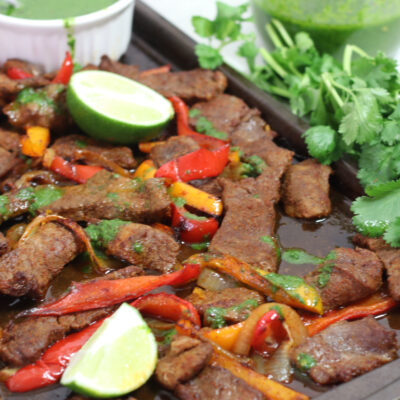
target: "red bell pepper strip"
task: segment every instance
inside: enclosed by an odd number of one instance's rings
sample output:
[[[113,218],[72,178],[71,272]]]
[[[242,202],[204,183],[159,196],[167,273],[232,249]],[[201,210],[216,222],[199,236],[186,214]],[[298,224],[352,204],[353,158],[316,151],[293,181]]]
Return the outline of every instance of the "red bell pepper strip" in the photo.
[[[189,302],[174,295],[166,293],[159,293],[155,294],[149,294],[141,297],[130,304],[139,310],[143,314],[150,315],[156,317],[160,317],[164,319],[176,322],[182,319],[189,319],[195,326],[200,327],[201,323],[199,315],[195,307]]]
[[[399,303],[389,297],[382,296],[382,294],[374,294],[366,299],[355,303],[339,310],[334,310],[327,313],[320,317],[304,317],[303,319],[308,331],[310,337],[320,332],[332,324],[341,321],[362,318],[371,315],[379,315],[385,313],[399,304]]]
[[[79,183],[84,183],[90,178],[98,172],[104,169],[99,166],[90,166],[86,165],[72,164],[62,158],[58,156],[55,156],[52,161],[50,165],[49,169],[69,179]]]
[[[190,243],[199,243],[212,238],[218,229],[218,221],[214,218],[199,217],[186,211],[184,208],[179,208],[172,204],[172,226],[180,230],[180,239],[185,242]]]
[[[200,266],[197,264],[185,264],[183,268],[175,272],[158,276],[141,276],[123,279],[90,281],[85,283],[74,283],[68,293],[63,297],[51,303],[34,308],[23,313],[20,315],[32,315],[36,316],[43,315],[62,315],[80,311],[106,307],[134,299],[156,288],[166,285],[182,285],[192,280],[197,278],[200,272]]]
[[[257,353],[269,355],[275,351],[278,346],[287,336],[287,332],[282,323],[280,316],[276,310],[270,310],[261,317],[258,322],[254,330],[253,336],[251,342],[251,346]]]
[[[14,375],[7,379],[5,383],[8,389],[12,392],[24,392],[50,385],[58,381],[66,368],[71,358],[87,341],[99,327],[105,319],[100,320],[77,333],[71,334],[57,342],[43,353],[40,359],[36,362],[19,369]]]
[[[223,170],[228,161],[229,149],[229,144],[225,144],[218,149],[213,151],[211,151],[203,148],[163,164],[156,172],[155,177],[162,177],[171,179],[173,181],[181,181],[185,182],[198,179],[203,179],[218,176]]]
[[[16,80],[30,78],[34,76],[30,73],[20,68],[15,67],[11,67],[7,69],[7,76],[11,79]]]
[[[52,83],[55,83],[67,85],[73,73],[73,60],[70,53],[66,51],[66,55],[65,58],[61,67],[52,81]]]
[[[176,114],[177,126],[177,132],[179,136],[189,136],[196,140],[201,147],[211,150],[218,148],[227,143],[227,142],[216,138],[199,133],[193,130],[189,127],[188,116],[188,108],[183,100],[176,96],[171,96],[173,97],[169,97],[169,101],[171,102]]]

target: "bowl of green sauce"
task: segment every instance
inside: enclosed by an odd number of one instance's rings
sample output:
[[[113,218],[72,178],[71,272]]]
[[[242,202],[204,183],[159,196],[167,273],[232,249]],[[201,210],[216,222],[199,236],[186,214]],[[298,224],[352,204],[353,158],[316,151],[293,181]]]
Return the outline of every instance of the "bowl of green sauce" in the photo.
[[[400,61],[400,0],[270,0],[252,0],[253,12],[256,24],[264,34],[266,25],[272,17],[281,21],[290,34],[294,34],[299,31],[305,31],[309,33],[320,51],[340,56],[346,44],[356,44],[371,55],[375,55],[377,51],[382,51]]]
[[[16,6],[10,5],[5,0],[0,0],[0,65],[8,58],[18,58],[42,65],[46,71],[50,72],[58,69],[62,63],[66,51],[72,52],[77,63],[84,65],[91,63],[98,64],[102,55],[106,54],[113,59],[118,59],[126,50],[130,41],[132,30],[134,0],[17,0]]]

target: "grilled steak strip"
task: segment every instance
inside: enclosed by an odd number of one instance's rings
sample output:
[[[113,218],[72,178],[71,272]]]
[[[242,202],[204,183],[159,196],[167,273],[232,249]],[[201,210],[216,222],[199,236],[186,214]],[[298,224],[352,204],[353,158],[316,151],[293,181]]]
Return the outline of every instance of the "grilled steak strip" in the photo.
[[[6,150],[14,154],[18,153],[19,152],[20,140],[20,136],[18,133],[8,130],[0,128],[0,146]]]
[[[64,266],[75,258],[83,249],[83,245],[70,230],[56,223],[48,223],[41,226],[14,250],[4,255],[0,260],[0,293],[13,296],[20,296],[27,295],[34,298],[39,298],[43,296],[51,280],[62,270]]]
[[[106,251],[108,254],[144,268],[155,270],[165,273],[172,272],[176,261],[180,246],[171,236],[164,232],[146,225],[134,223],[130,223],[120,227],[117,234],[113,240],[107,244]]]
[[[372,316],[363,319],[351,322],[346,321],[335,323],[318,334],[308,339],[293,351],[291,356],[292,360],[297,367],[307,371],[313,380],[320,384],[328,384],[347,381],[391,361],[397,357],[397,342],[395,332],[381,326]]]
[[[353,238],[353,242],[357,245],[368,249],[375,252],[382,262],[387,273],[389,293],[394,300],[399,301],[400,299],[400,250],[392,247],[381,238],[372,238],[366,237],[360,234],[356,234]]]
[[[18,161],[18,160],[15,155],[14,155],[5,149],[1,147],[0,148],[0,178],[1,178],[7,174],[14,167]]]
[[[23,320],[9,322],[7,326],[3,330],[0,343],[0,359],[10,366],[22,366],[36,361],[46,349],[72,331],[79,331],[97,320],[106,316],[113,310],[113,306],[107,308],[87,311],[56,317],[51,316],[37,317],[29,317]],[[118,279],[130,277],[138,275],[142,273],[141,269],[135,266],[130,266],[125,268],[118,270],[98,279]]]
[[[290,166],[286,173],[282,187],[282,197],[286,214],[290,217],[312,219],[326,217],[331,213],[331,204],[329,196],[329,176],[333,170],[328,166],[320,164],[317,160],[312,159],[308,159],[297,164]]]
[[[8,251],[8,247],[9,245],[8,240],[0,231],[0,256],[4,254]]]
[[[377,291],[382,286],[382,278],[383,266],[378,257],[371,251],[359,248],[354,249],[344,248],[337,248],[335,251],[335,258],[327,261],[317,267],[317,269],[306,275],[304,279],[308,283],[315,286],[321,297],[325,311],[343,306],[368,296]]]
[[[137,163],[133,156],[132,151],[129,147],[120,146],[116,146],[96,141],[86,136],[78,135],[69,135],[57,139],[52,146],[56,153],[61,157],[69,160],[73,159],[77,151],[82,150],[88,151],[96,153],[126,169],[131,169],[135,167]]]
[[[143,182],[126,178],[104,170],[99,172],[82,185],[67,187],[62,197],[39,211],[44,212],[49,209],[54,213],[79,221],[91,219],[118,219],[146,223],[159,222],[170,215],[170,200],[165,187],[160,179],[150,179]]]

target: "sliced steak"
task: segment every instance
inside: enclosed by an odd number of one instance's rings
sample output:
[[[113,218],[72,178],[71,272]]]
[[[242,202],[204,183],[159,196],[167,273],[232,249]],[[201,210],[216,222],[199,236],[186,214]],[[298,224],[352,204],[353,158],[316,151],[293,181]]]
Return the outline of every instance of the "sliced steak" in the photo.
[[[191,181],[191,184],[196,187],[208,193],[217,197],[221,198],[222,196],[223,189],[220,183],[218,178],[211,178],[207,179],[194,181]]]
[[[13,366],[22,366],[35,361],[39,358],[42,352],[57,341],[61,339],[67,334],[72,331],[78,331],[89,325],[93,322],[108,315],[113,309],[111,306],[107,308],[87,311],[66,315],[59,317],[48,316],[27,318],[21,321],[11,321],[3,330],[0,343],[0,359],[8,365]],[[118,270],[98,279],[118,279],[130,277],[138,275],[142,273],[141,269],[135,266],[130,266],[125,268]]]
[[[190,381],[184,384],[179,384],[176,388],[175,392],[178,398],[182,400],[213,400],[217,399],[232,400],[258,400],[265,399],[264,395],[257,390],[251,387],[243,380],[235,376],[225,369],[217,366],[207,366],[199,375]]]
[[[150,153],[150,157],[155,163],[156,167],[159,167],[164,164],[170,161],[187,154],[195,151],[199,149],[200,147],[195,140],[187,136],[173,136],[168,139],[165,143],[160,144],[153,147]]]
[[[48,128],[52,130],[63,131],[70,125],[70,118],[66,109],[65,98],[65,86],[58,84],[51,84],[39,89],[24,89],[30,92],[21,92],[14,101],[3,108],[3,112],[7,115],[10,124],[18,128],[23,128],[27,126],[40,126]]]
[[[80,135],[69,135],[60,138],[55,141],[52,147],[55,150],[56,154],[65,159],[72,160],[79,159],[78,151],[87,151],[95,153],[117,164],[123,168],[130,169],[135,167],[137,163],[133,156],[131,148],[120,146],[114,146],[106,143],[98,142],[88,137]]]
[[[330,215],[331,211],[331,202],[329,196],[329,177],[333,170],[328,166],[320,164],[317,160],[312,159],[308,159],[297,164],[290,166],[286,173],[282,187],[282,197],[286,214],[290,217],[312,219],[326,217]]]
[[[45,292],[51,280],[62,270],[64,266],[75,258],[83,249],[83,245],[70,230],[56,223],[48,223],[41,226],[14,250],[4,255],[0,260],[0,293],[15,296],[19,296],[28,295],[34,298],[40,298]]]
[[[103,55],[98,69],[102,70],[115,73],[126,77],[134,80],[138,78],[139,74],[139,68],[134,65],[128,65],[115,61],[111,60],[107,55]]]
[[[212,355],[213,349],[210,343],[205,342],[192,338],[184,336],[177,336],[171,343],[170,351],[162,358],[158,361],[155,373],[157,380],[165,387],[170,390],[174,390],[178,384],[186,382],[198,374],[208,363]]]
[[[0,256],[4,254],[8,251],[8,245],[9,247],[8,240],[0,231]]]
[[[8,59],[3,65],[3,69],[6,73],[7,72],[9,68],[17,68],[34,76],[38,76],[42,74],[44,72],[42,68],[41,69],[38,65],[19,59],[14,58],[12,59]]]
[[[0,146],[5,149],[14,154],[15,154],[19,152],[20,140],[20,135],[16,132],[0,128]]]
[[[397,301],[400,301],[400,250],[392,247],[381,238],[371,238],[363,236],[360,234],[356,234],[353,238],[353,242],[357,245],[368,249],[375,252],[382,262],[386,270],[388,278],[388,284],[389,292],[392,298]]]
[[[383,327],[372,316],[363,319],[351,322],[346,321],[335,323],[318,334],[308,339],[293,351],[291,356],[292,360],[299,368],[304,370],[304,360],[308,360],[308,373],[314,381],[320,384],[329,384],[347,381],[391,361],[397,357],[397,342],[395,332]]]
[[[11,171],[18,161],[18,160],[15,155],[14,155],[5,149],[1,147],[0,148],[0,178],[1,178]]]
[[[325,310],[337,308],[363,298],[372,294],[380,288],[382,284],[382,278],[383,266],[376,254],[368,250],[359,248],[354,249],[346,248],[337,248],[335,251],[335,258],[327,261],[322,264],[315,270],[305,276],[305,281],[314,286],[320,294],[323,304]]]
[[[212,325],[212,321],[215,316],[216,312],[223,317],[224,320],[229,323],[236,323],[247,319],[251,311],[264,302],[264,298],[258,292],[242,287],[236,288],[229,288],[219,291],[205,290],[198,288],[195,289],[192,294],[185,298],[186,300],[193,304],[201,316],[203,316],[204,325]]]
[[[213,238],[210,245],[210,250],[216,253],[229,254],[247,263],[260,268],[268,272],[272,272],[276,271],[277,265],[277,251],[271,239],[275,231],[275,211],[273,202],[264,202],[259,189],[256,178],[247,178],[237,182],[230,181],[226,179],[221,179],[220,181],[223,188],[223,201],[226,212],[221,225],[219,229]],[[274,180],[271,185],[276,183]]]
[[[148,75],[139,77],[138,81],[147,86],[155,90],[166,97],[177,96],[188,102],[203,100],[209,100],[224,92],[227,86],[227,80],[225,76],[222,72],[202,69],[195,69],[188,71],[171,72],[165,73]]]
[[[163,273],[172,273],[180,247],[178,243],[168,234],[162,231],[146,225],[134,223],[130,223],[120,227],[117,234],[113,240],[109,242],[106,248],[106,253],[147,269],[157,270]]]
[[[79,221],[93,218],[102,219],[119,219],[144,223],[160,222],[170,215],[170,199],[161,180],[157,179],[149,179],[143,182],[126,178],[104,170],[97,173],[84,184],[66,188],[62,197],[39,211],[44,212],[49,209],[54,213]]]

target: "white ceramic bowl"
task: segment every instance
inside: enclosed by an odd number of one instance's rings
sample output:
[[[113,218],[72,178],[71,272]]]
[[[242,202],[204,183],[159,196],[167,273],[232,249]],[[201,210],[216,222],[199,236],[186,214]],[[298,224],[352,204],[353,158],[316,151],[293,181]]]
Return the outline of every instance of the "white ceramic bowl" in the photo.
[[[17,58],[42,65],[47,72],[58,70],[68,49],[67,38],[67,30],[63,19],[46,20],[32,20],[0,15],[0,66],[9,58]],[[82,65],[90,63],[98,64],[101,56],[105,54],[116,61],[126,50],[129,44],[132,32],[133,9],[135,0],[119,0],[107,8],[88,14],[72,18],[72,28],[67,29],[72,31],[75,39],[75,60]]]

